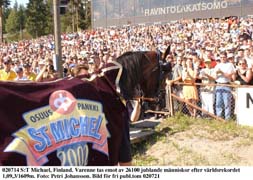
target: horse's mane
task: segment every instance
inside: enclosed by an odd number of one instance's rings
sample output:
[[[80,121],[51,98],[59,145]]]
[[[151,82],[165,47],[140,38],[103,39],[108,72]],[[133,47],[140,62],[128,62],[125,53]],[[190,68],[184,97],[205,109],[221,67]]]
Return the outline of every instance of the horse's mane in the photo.
[[[127,52],[117,58],[116,61],[120,63],[123,67],[123,71],[119,84],[121,91],[122,94],[125,99],[129,99],[133,98],[135,94],[136,88],[142,79],[143,77],[143,67],[144,63],[148,63],[149,62],[144,52],[140,52],[138,51],[136,52]]]

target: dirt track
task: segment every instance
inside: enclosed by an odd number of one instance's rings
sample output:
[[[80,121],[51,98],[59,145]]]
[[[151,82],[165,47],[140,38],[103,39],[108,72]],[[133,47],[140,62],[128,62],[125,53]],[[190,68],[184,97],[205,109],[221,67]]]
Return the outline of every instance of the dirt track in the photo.
[[[163,137],[160,137],[158,141],[150,143],[143,154],[142,159],[153,159],[148,162],[148,165],[161,165],[184,166],[253,166],[253,140],[252,129],[238,127],[234,126],[219,124],[219,122],[214,125],[208,125],[208,124],[199,122],[195,123],[190,122],[189,126],[183,130],[177,130],[173,133],[172,131],[179,126],[174,123],[169,124],[170,130],[164,133]],[[141,162],[137,163],[141,165]]]

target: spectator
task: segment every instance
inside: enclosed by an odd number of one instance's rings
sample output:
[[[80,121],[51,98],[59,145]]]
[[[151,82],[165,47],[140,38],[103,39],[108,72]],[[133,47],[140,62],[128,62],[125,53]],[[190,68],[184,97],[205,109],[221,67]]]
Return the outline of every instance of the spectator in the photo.
[[[88,70],[89,74],[91,74],[95,73],[96,69],[96,67],[95,62],[93,58],[91,58],[88,62]]]
[[[236,71],[235,76],[234,78],[237,83],[237,84],[244,85],[253,85],[253,72],[247,67],[247,63],[246,59],[240,59],[238,63],[238,69]]]
[[[17,75],[17,78],[16,76],[15,81],[20,81],[29,80],[24,76],[24,72],[22,67],[17,67],[15,70],[15,71]]]
[[[74,67],[73,74],[74,77],[83,76],[84,76],[88,78],[89,76],[89,74],[88,69],[90,68],[86,65],[78,65]]]
[[[211,59],[206,58],[204,61],[205,65],[206,68],[202,69],[199,76],[201,78],[202,82],[203,85],[200,88],[200,97],[202,106],[202,110],[203,109],[213,114],[214,114],[214,107],[213,109],[214,103],[214,86],[207,85],[210,84],[214,84],[215,82],[215,78],[214,80],[215,73],[213,68],[211,68]],[[201,115],[204,116],[204,114]]]
[[[183,61],[183,57],[181,56],[177,56],[176,59],[176,63],[173,68],[172,71],[172,80],[168,80],[167,78],[166,83],[171,86],[172,84],[172,91],[175,92],[176,95],[182,98],[183,98],[182,87],[182,85],[173,85],[176,82],[182,81],[182,74],[183,68],[185,65],[185,61]],[[174,106],[178,111],[182,111],[182,104],[180,104],[176,103]]]
[[[57,79],[57,74],[54,69],[54,66],[49,62],[46,63],[46,64],[37,76],[35,80],[35,81],[40,82],[51,81]]]
[[[247,67],[251,69],[253,66],[253,55],[251,53],[250,48],[248,48],[244,50],[244,56],[247,63]]]
[[[36,74],[35,73],[31,71],[31,65],[29,63],[25,63],[24,65],[23,63],[24,73],[24,78],[26,78],[28,80],[35,81],[36,79]]]
[[[218,117],[222,117],[223,107],[224,104],[225,119],[228,120],[231,118],[232,106],[231,108],[232,100],[232,95],[231,91],[232,91],[231,87],[225,85],[231,84],[230,83],[235,72],[235,69],[233,64],[227,61],[227,53],[225,52],[221,52],[220,55],[221,62],[215,66],[215,78],[217,83],[220,84],[220,85],[216,87],[215,95],[216,99],[216,113]]]
[[[193,69],[193,63],[191,58],[187,58],[186,62],[186,66],[183,71],[182,74],[182,79],[184,83],[188,83],[185,85],[183,85],[183,95],[184,99],[193,104],[196,105],[198,100],[199,100],[198,95],[197,89],[196,85],[194,85],[196,80],[197,74],[196,70]],[[186,105],[187,108],[189,112],[192,117],[196,117],[196,109],[191,107],[190,105]]]
[[[200,84],[202,83],[202,79],[199,76],[200,70],[204,67],[201,67],[201,62],[199,57],[198,57],[196,52],[192,52],[190,56],[188,57],[191,59],[192,59],[194,70],[194,71],[196,74],[196,76],[195,83]],[[198,97],[200,97],[200,85],[196,85],[197,89]],[[201,117],[202,115],[201,111],[199,110],[197,110],[196,113],[197,117]],[[201,105],[201,101],[199,99],[196,103],[198,107],[199,107],[203,106]]]
[[[167,64],[170,63],[171,67],[174,67],[174,62],[175,64],[173,56],[169,54],[168,56],[167,54],[166,61]],[[173,71],[172,71],[168,73],[168,79],[171,80],[172,79]]]
[[[38,62],[38,67],[34,67],[35,69],[35,73],[38,75],[41,71],[45,65],[45,61],[46,60],[42,59]]]
[[[14,67],[12,69],[14,70],[20,67],[21,67],[21,65],[20,61],[16,60],[13,61]]]
[[[210,49],[206,49],[206,58],[211,59],[211,67],[214,68],[215,67],[217,63],[214,58],[214,55],[211,48]]]
[[[16,76],[17,78],[16,72],[11,69],[11,64],[12,62],[10,58],[9,57],[5,57],[3,61],[3,69],[0,70],[0,80],[5,81],[11,81],[15,80]]]
[[[244,58],[244,50],[243,49],[239,49],[237,52],[237,55],[235,57],[235,63],[237,64],[239,60],[240,59]]]
[[[230,53],[227,54],[227,56],[228,62],[229,62],[235,66],[233,67],[236,67],[235,58],[234,59],[234,54],[230,52]]]

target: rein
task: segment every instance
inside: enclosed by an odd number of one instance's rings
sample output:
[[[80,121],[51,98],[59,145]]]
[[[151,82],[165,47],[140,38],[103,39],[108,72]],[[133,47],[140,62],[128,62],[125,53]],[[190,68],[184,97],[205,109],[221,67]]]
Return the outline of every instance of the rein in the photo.
[[[139,101],[139,100],[153,102],[158,102],[159,100],[159,98],[150,98],[142,96],[138,97],[134,97],[133,100],[135,100]]]

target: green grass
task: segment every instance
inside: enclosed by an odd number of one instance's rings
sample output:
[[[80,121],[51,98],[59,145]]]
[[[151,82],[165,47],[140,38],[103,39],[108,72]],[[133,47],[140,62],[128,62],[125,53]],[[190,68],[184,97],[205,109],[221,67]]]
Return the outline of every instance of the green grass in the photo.
[[[24,31],[23,32],[22,39],[20,33],[10,34],[6,35],[5,40],[5,41],[9,43],[18,41],[23,40],[28,40],[32,39],[32,37],[28,32]]]

